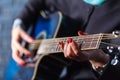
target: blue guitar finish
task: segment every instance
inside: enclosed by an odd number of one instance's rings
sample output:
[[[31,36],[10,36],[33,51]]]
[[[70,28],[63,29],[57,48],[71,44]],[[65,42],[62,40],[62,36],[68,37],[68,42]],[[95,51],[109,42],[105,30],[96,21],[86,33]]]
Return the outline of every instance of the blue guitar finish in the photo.
[[[39,39],[39,38],[43,39],[48,38],[52,38],[56,36],[57,32],[58,28],[59,30],[60,18],[60,14],[61,13],[57,12],[53,14],[52,14],[45,18],[44,18],[41,16],[39,17],[37,21],[33,31],[33,35],[32,35],[35,39]],[[31,80],[32,76],[33,76],[34,68],[35,67],[29,67],[19,66],[12,58],[11,56],[9,62],[9,63],[6,70],[5,75],[5,80]]]
[[[34,30],[34,34],[33,37],[37,39],[39,38],[43,39],[56,37],[57,31],[59,29],[59,25],[61,21],[60,18],[61,17],[59,13],[54,13],[54,15],[50,15],[48,18],[44,18],[40,16],[40,17],[37,22],[36,26]]]

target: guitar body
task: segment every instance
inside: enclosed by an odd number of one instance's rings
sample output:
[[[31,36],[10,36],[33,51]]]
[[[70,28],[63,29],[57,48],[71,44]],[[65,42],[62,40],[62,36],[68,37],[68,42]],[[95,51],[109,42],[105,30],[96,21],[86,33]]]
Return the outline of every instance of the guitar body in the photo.
[[[44,55],[44,52],[43,54],[39,56],[39,58],[36,63],[37,63],[35,67],[34,72],[32,78],[32,80],[49,80],[49,79],[53,80],[57,80],[63,77],[67,74],[66,67],[66,66],[70,64],[70,61],[63,57],[65,56],[62,54],[54,54]],[[57,12],[51,15],[46,19],[45,18],[45,22],[41,22],[41,19],[43,18],[39,18],[38,22],[35,29],[34,30],[33,36],[37,39],[41,39],[56,38],[58,32],[62,19],[62,14],[59,12]]]
[[[33,75],[32,80],[40,80],[38,79],[45,80],[50,80],[48,79],[57,80],[59,78],[61,71],[63,67],[60,67],[63,65],[59,63],[62,63],[58,61],[60,60],[56,60],[62,55],[58,56],[60,54],[53,55],[55,54],[51,55],[53,54],[49,55],[44,55],[44,54],[40,56],[39,57],[39,58],[37,62],[36,67],[35,67]],[[49,16],[48,18],[44,19],[46,21],[41,21],[42,18],[39,18],[35,28],[34,29],[33,37],[36,39],[42,39],[55,38],[59,29],[62,17],[61,13],[57,12],[58,13],[55,13]],[[55,71],[55,72],[52,71],[56,70]]]
[[[35,67],[29,67],[31,66],[24,67],[26,66],[20,66],[10,57],[9,63],[6,69],[5,76],[5,80],[37,80],[59,80],[65,77],[65,76],[70,77],[72,73],[77,71],[78,73],[78,70],[83,72],[88,75],[87,73],[91,70],[91,68],[89,69],[84,66],[88,65],[87,66],[90,64],[86,63],[85,65],[76,62],[72,63],[68,59],[64,58],[64,56],[65,55],[57,53],[59,54],[55,54],[43,55],[45,54],[40,55],[36,63]],[[49,38],[55,38],[58,32],[60,25],[62,16],[61,13],[57,12],[55,13],[48,15],[50,16],[44,17],[40,16],[37,21],[35,27],[30,27],[27,32],[33,37],[36,39],[44,39],[42,40]],[[27,63],[35,62],[34,61],[34,57],[29,59],[32,59],[29,61],[32,61]],[[86,48],[89,49],[88,44],[86,47],[85,44],[81,46],[85,46],[82,48]],[[88,38],[87,36],[86,39],[82,39],[86,42],[88,41]],[[99,40],[99,35],[97,35],[97,38],[94,38]],[[77,68],[75,65],[74,67],[74,63],[76,65],[77,63]],[[93,40],[91,37],[89,40]],[[69,22],[70,25],[73,23]],[[108,35],[108,37],[107,38],[112,36]],[[22,43],[24,44],[25,42],[23,41]],[[68,79],[63,79],[66,80],[70,80]],[[72,31],[75,32],[77,31]],[[68,66],[70,65],[71,67]],[[82,77],[81,80],[83,79]],[[63,28],[62,30],[64,30]],[[32,36],[31,34],[32,32]],[[73,34],[72,32],[71,34]],[[65,34],[64,36],[66,36]],[[91,80],[93,80],[92,78]],[[67,68],[68,67],[70,68]]]
[[[55,55],[55,56],[51,54],[50,56],[52,57],[46,56],[44,54],[44,56],[40,62],[39,61],[36,67],[31,67],[19,66],[12,58],[11,56],[9,62],[9,63],[6,70],[5,75],[5,80],[31,80],[32,76],[33,78],[33,79],[37,80],[38,76],[37,78],[38,75],[40,80],[41,77],[41,79],[46,80],[46,77],[48,77],[48,80],[50,79],[54,80],[52,78],[56,79],[57,78],[61,76],[59,75],[61,72],[60,70],[64,69],[62,68],[64,67],[60,64],[64,64],[61,61],[57,60],[60,54]],[[60,12],[56,12],[56,13],[51,14],[45,18],[41,16],[38,19],[34,28],[33,26],[31,31],[27,33],[31,33],[32,30],[32,35],[30,36],[32,36],[36,39],[42,39],[51,38],[55,38],[59,29],[59,28],[61,21],[62,16]],[[34,70],[38,70],[38,72],[37,72]],[[55,71],[55,72],[52,71],[56,70]],[[63,58],[62,56],[61,58]],[[39,76],[38,74],[39,72]],[[51,70],[52,69],[54,70]]]

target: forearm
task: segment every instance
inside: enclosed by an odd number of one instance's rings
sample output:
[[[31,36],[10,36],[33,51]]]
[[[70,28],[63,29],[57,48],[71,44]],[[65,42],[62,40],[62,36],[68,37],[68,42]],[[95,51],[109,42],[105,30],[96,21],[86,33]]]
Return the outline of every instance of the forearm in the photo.
[[[96,50],[95,52],[94,50],[92,54],[95,54],[89,57],[89,61],[91,64],[94,70],[98,71],[96,72],[101,72],[105,69],[104,68],[108,63],[110,59],[110,57],[107,53],[106,55],[102,50]]]

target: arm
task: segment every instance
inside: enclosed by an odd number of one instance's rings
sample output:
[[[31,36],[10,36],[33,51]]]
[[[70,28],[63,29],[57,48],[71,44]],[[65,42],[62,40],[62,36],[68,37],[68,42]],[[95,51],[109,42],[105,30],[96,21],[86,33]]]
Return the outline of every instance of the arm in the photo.
[[[103,67],[108,63],[109,59],[109,56],[103,52],[103,51],[99,49],[95,50],[84,51],[80,51],[78,46],[70,37],[70,40],[69,38],[65,44],[62,42],[60,42],[60,46],[63,52],[65,57],[68,58],[76,60],[80,62],[85,61],[89,61],[93,67],[93,69],[97,70],[96,71],[98,70],[94,68]],[[79,35],[81,35],[80,32]]]

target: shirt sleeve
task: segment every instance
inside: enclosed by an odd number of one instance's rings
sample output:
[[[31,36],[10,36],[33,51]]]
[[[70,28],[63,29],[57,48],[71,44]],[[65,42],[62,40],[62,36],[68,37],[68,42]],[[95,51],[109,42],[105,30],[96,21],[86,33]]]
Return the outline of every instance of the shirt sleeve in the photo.
[[[29,24],[34,22],[39,14],[40,14],[40,10],[44,9],[45,7],[44,6],[44,2],[43,1],[45,0],[28,0],[28,1],[24,6],[22,10],[17,17],[17,18],[21,19],[24,24],[25,24],[25,26],[29,25]]]
[[[14,20],[12,28],[15,29],[13,28],[18,28],[18,27],[23,29],[24,31],[26,29],[24,24],[22,20],[19,18],[18,18]]]

